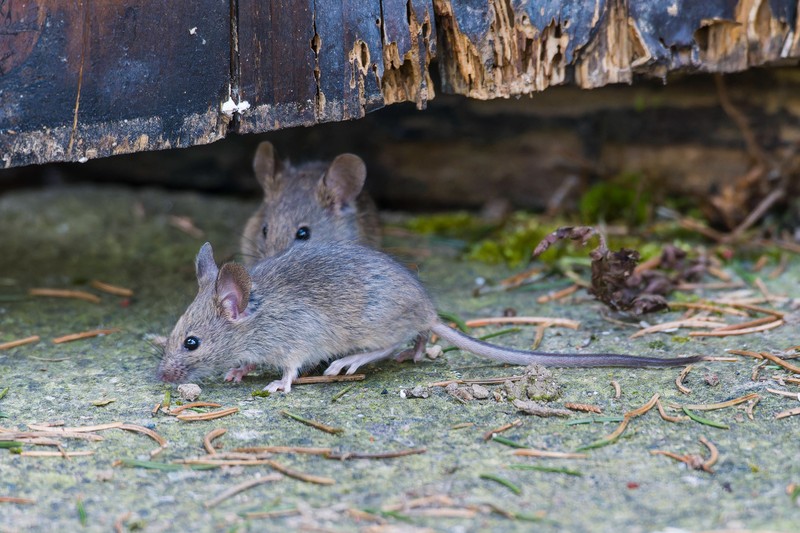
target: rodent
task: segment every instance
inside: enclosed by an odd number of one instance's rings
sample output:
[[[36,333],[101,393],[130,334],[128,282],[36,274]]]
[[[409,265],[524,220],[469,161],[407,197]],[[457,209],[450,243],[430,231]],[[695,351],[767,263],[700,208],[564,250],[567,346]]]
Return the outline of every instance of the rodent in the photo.
[[[263,202],[247,222],[241,240],[240,248],[244,263],[249,266],[262,259],[271,257],[294,245],[315,242],[341,241],[356,242],[373,247],[380,246],[380,228],[375,204],[363,188],[367,173],[365,162],[355,154],[340,154],[329,163],[311,162],[296,166],[278,159],[273,145],[265,141],[258,146],[253,163],[254,173],[264,192]]]
[[[278,256],[261,261],[248,270],[238,263],[227,263],[217,268],[210,243],[203,245],[195,261],[199,288],[197,296],[180,318],[167,340],[157,374],[162,381],[182,383],[210,376],[228,369],[226,380],[237,381],[260,365],[269,365],[281,370],[282,378],[266,386],[265,391],[289,390],[300,370],[333,360],[324,374],[353,373],[359,366],[389,357],[412,339],[416,339],[415,349],[398,354],[398,360],[412,355],[415,361],[421,358],[430,331],[462,349],[499,362],[520,365],[537,364],[560,367],[610,367],[679,366],[702,360],[701,356],[667,359],[609,354],[551,354],[503,348],[470,337],[449,327],[440,320],[430,297],[416,276],[384,253],[360,245],[333,242],[292,248]]]

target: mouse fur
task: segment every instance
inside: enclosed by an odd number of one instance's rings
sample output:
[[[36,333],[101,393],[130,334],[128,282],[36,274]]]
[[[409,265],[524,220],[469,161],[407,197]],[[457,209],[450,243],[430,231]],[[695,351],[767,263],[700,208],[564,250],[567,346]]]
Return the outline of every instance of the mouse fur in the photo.
[[[356,242],[376,248],[380,245],[380,230],[377,211],[373,201],[363,188],[367,173],[366,164],[355,154],[341,154],[329,162],[310,162],[295,166],[289,162],[278,159],[273,145],[265,141],[258,146],[253,163],[254,173],[264,192],[262,203],[246,223],[240,246],[244,264],[251,265],[262,259],[274,256],[293,246],[305,246],[311,243],[337,241]]]
[[[608,354],[550,354],[505,348],[478,340],[451,328],[440,320],[430,296],[415,275],[384,253],[359,245],[340,242],[328,242],[290,248],[280,255],[260,261],[248,269],[237,263],[227,263],[217,268],[210,243],[203,245],[196,259],[198,294],[178,321],[166,342],[164,355],[158,369],[158,377],[164,381],[182,383],[222,374],[227,369],[226,380],[240,381],[242,377],[259,366],[270,366],[279,370],[283,377],[267,385],[264,390],[289,392],[300,370],[333,360],[324,374],[337,374],[346,369],[351,374],[362,365],[390,357],[412,340],[416,340],[414,349],[402,352],[396,357],[421,359],[430,331],[461,348],[496,361],[518,365],[538,364],[561,367],[625,366],[630,367],[685,365],[703,359],[699,356],[668,359]]]

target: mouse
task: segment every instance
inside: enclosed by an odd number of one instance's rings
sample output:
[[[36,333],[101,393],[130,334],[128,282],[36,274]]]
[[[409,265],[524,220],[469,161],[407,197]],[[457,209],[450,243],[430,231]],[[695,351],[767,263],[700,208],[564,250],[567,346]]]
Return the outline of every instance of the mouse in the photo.
[[[329,163],[317,161],[294,166],[287,160],[279,160],[272,144],[264,140],[257,148],[253,162],[253,170],[264,194],[262,203],[246,223],[240,245],[241,254],[246,265],[251,265],[262,259],[274,256],[293,246],[305,246],[313,242],[341,241],[354,242],[377,248],[380,244],[380,229],[377,210],[373,201],[364,188],[367,171],[365,162],[356,155],[348,153],[340,154]]]
[[[461,349],[498,362],[516,365],[537,364],[554,367],[613,367],[680,366],[703,360],[702,356],[664,358],[611,354],[557,354],[511,349],[484,342],[452,328],[441,320],[426,289],[413,273],[384,253],[361,245],[343,242],[322,242],[312,246],[291,247],[282,254],[261,261],[249,268],[233,261],[217,267],[210,243],[203,244],[195,260],[199,292],[176,324],[166,342],[156,376],[164,382],[185,383],[225,373],[225,380],[238,382],[247,374],[260,366],[270,366],[279,370],[281,378],[268,384],[263,390],[289,392],[300,371],[331,360],[324,374],[354,373],[360,366],[394,356],[399,360],[422,360],[429,333],[433,333]],[[413,340],[413,348],[400,350]]]

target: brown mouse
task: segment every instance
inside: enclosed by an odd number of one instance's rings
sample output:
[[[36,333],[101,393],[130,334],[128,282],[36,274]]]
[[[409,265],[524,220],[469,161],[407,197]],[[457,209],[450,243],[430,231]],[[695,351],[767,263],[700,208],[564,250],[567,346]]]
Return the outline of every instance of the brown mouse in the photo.
[[[377,211],[373,202],[363,188],[367,173],[366,166],[362,159],[353,154],[340,154],[331,163],[311,162],[296,166],[278,159],[272,143],[262,142],[257,149],[253,164],[255,175],[264,192],[263,202],[246,224],[241,241],[241,251],[245,264],[251,265],[261,259],[274,256],[294,245],[306,245],[311,242],[348,241],[375,247],[380,245],[380,232]]]
[[[451,328],[440,320],[429,295],[416,276],[384,253],[366,247],[340,242],[291,247],[281,255],[259,262],[248,271],[241,264],[227,263],[218,269],[209,242],[202,247],[196,259],[199,293],[178,321],[166,343],[164,356],[158,368],[158,377],[164,381],[182,383],[227,371],[226,380],[238,380],[261,364],[280,369],[282,378],[267,385],[264,390],[289,392],[300,370],[333,359],[325,374],[337,374],[346,368],[352,374],[359,366],[389,357],[410,341],[416,339],[415,348],[398,354],[398,360],[412,354],[415,361],[421,358],[430,331],[462,349],[499,362],[520,365],[537,364],[560,367],[612,367],[679,366],[702,360],[700,356],[669,359],[608,354],[559,355],[510,349],[483,342]]]

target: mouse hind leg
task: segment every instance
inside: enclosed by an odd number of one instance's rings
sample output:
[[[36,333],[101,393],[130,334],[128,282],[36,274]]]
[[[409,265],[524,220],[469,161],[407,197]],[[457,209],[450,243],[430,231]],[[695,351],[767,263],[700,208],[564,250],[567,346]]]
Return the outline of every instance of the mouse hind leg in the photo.
[[[290,393],[292,382],[298,377],[299,371],[299,367],[283,368],[283,375],[280,380],[276,380],[267,385],[263,390],[272,393],[282,390],[286,393]]]
[[[411,359],[416,363],[423,359],[428,338],[427,334],[420,333],[416,338],[414,347],[402,351],[395,356],[396,361],[401,362]]]
[[[390,348],[361,353],[343,357],[333,361],[325,371],[324,375],[338,375],[346,367],[348,367],[346,374],[352,375],[360,366],[387,358],[394,352],[397,347],[393,346]]]

